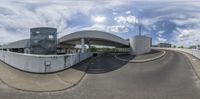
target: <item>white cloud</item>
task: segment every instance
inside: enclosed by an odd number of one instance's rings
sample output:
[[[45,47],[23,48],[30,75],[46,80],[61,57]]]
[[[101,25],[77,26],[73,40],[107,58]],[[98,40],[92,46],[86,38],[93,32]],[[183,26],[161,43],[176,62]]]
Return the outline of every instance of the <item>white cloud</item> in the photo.
[[[127,11],[124,13],[128,14],[131,14],[131,11]]]
[[[137,22],[137,18],[136,17],[132,15],[128,15],[126,18],[127,22],[131,24],[135,24]]]
[[[157,39],[159,43],[162,43],[167,42],[167,39],[163,37],[163,34],[166,32],[163,30],[161,30],[156,33],[157,35]]]
[[[150,30],[155,27],[155,24],[161,20],[159,15],[158,17],[152,18],[145,18],[139,19],[139,23],[141,23],[146,29]]]
[[[132,28],[133,29],[136,24],[137,20],[135,16],[133,15],[128,15],[124,16],[117,16],[113,19],[117,22],[117,25],[107,27],[110,29],[107,29],[111,32],[118,33],[125,33],[129,31],[129,28]]]
[[[163,37],[162,36],[165,31],[161,30],[162,31],[158,31],[157,34],[159,37]]]
[[[126,17],[122,16],[118,16],[114,18],[115,21],[120,24],[125,24],[127,22]]]
[[[103,16],[93,16],[92,19],[97,23],[103,23],[104,22],[106,18]]]
[[[200,15],[198,18],[194,18],[182,19],[183,20],[177,19],[171,21],[174,22],[176,25],[181,26],[193,24],[197,24],[200,23],[200,18],[199,20]]]
[[[118,13],[116,12],[112,12],[113,15],[118,15]]]
[[[198,28],[199,29],[195,28],[191,29],[190,27],[190,29],[180,28],[176,28],[176,31],[175,29],[174,34],[178,34],[176,36],[177,43],[178,45],[182,45],[187,46],[200,44],[200,39],[199,41],[200,35],[200,29]]]
[[[109,9],[126,4],[128,3],[120,1],[113,2],[105,1],[106,2],[86,1],[52,1],[48,0],[20,1],[11,1],[7,0],[9,1],[1,1],[0,6],[0,30],[1,34],[0,37],[1,37],[0,41],[1,43],[5,43],[15,41],[20,39],[29,38],[29,29],[33,27],[54,27],[58,29],[59,37],[65,35],[71,31],[76,31],[81,28],[79,27],[71,27],[69,28],[68,24],[68,20],[69,20],[74,17],[75,14],[81,13],[86,15],[91,16],[93,15],[92,11],[96,13],[98,13],[98,11],[102,11],[106,9]],[[98,27],[94,25],[93,25],[93,27]]]
[[[158,41],[161,43],[163,43],[167,41],[167,39],[160,37],[158,37]]]
[[[94,25],[87,27],[81,28],[78,30],[95,30],[108,31],[107,28],[107,26],[103,24],[94,24]]]
[[[113,19],[120,24],[135,24],[137,21],[136,17],[132,15],[129,15],[125,16],[118,16]]]
[[[115,25],[117,26],[112,26],[108,27],[108,31],[116,33],[125,33],[129,31],[128,27],[127,27],[123,25]]]

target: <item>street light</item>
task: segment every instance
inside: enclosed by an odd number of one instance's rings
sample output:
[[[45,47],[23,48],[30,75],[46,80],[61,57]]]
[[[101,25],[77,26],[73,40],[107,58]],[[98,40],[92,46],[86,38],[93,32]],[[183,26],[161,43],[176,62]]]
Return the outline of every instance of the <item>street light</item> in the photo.
[[[199,40],[196,40],[197,44],[196,42],[197,46],[196,44],[196,49],[199,50],[198,48],[198,44]]]

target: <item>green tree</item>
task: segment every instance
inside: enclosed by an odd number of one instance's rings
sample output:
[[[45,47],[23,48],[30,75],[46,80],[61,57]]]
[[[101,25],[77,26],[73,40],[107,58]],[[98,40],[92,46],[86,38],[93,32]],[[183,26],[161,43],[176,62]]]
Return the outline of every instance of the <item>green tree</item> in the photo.
[[[184,48],[184,46],[180,46],[177,48]]]
[[[89,50],[92,52],[96,52],[97,50],[98,49],[94,46],[90,46]]]
[[[172,48],[176,48],[176,45],[173,45]]]

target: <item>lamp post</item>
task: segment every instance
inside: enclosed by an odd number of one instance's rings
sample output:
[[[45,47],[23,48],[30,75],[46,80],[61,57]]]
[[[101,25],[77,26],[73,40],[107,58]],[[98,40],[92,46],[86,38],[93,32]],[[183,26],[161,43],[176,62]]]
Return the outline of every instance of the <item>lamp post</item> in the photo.
[[[196,42],[196,48],[198,51],[198,41],[200,40],[196,40],[197,44]]]

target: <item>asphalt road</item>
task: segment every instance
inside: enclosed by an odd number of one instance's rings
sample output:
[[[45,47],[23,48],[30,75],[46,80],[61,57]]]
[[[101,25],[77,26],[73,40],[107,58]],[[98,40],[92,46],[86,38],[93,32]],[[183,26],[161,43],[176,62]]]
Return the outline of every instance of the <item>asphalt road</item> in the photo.
[[[183,55],[177,52],[167,51],[166,55],[163,57],[154,61],[143,63],[128,63],[120,61],[114,58],[112,54],[106,54],[95,58],[90,65],[88,73],[80,83],[76,86],[72,88],[65,90],[57,92],[40,93],[30,92],[25,92],[12,89],[1,83],[0,84],[0,99],[200,99],[200,89],[197,84],[198,81],[196,76],[193,72],[189,60]]]

